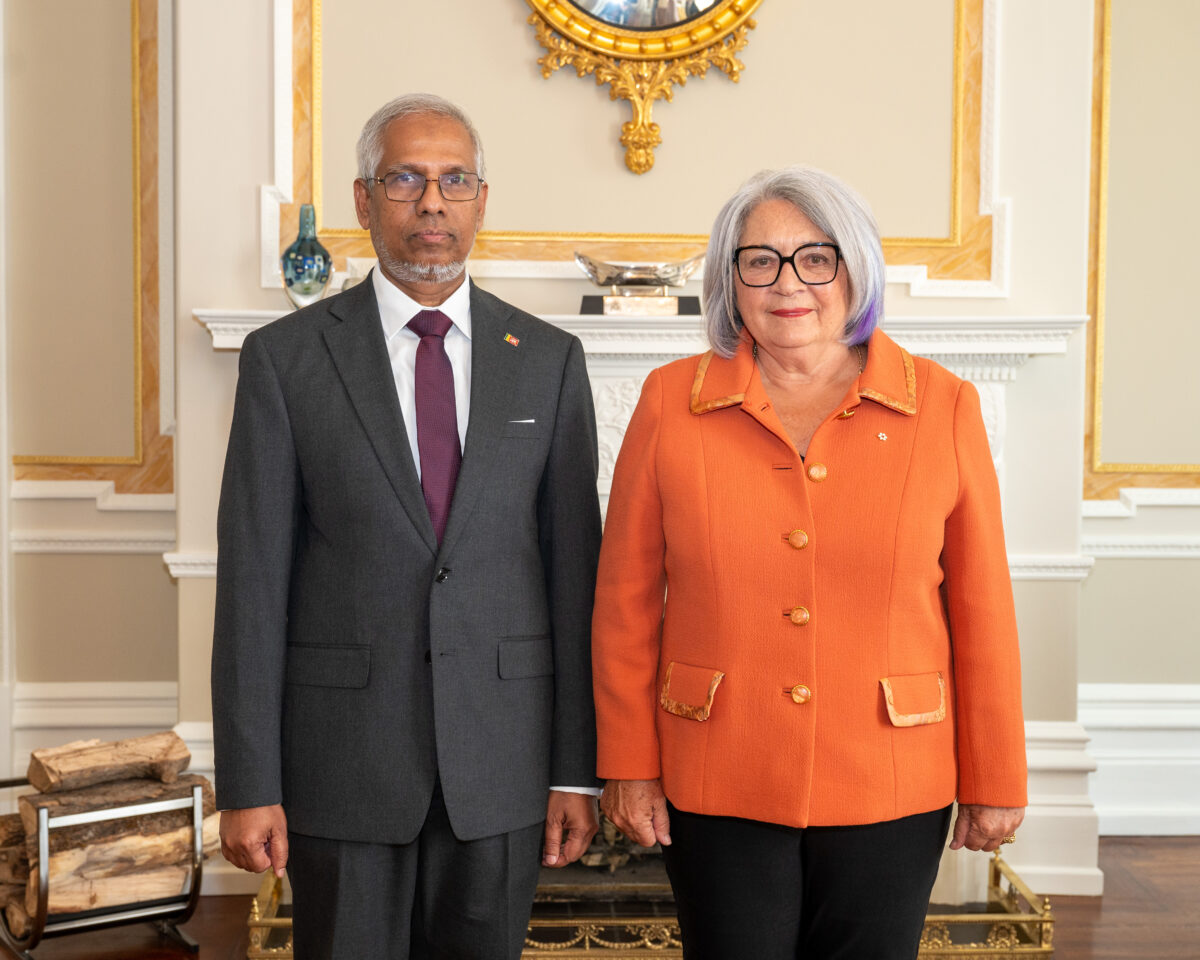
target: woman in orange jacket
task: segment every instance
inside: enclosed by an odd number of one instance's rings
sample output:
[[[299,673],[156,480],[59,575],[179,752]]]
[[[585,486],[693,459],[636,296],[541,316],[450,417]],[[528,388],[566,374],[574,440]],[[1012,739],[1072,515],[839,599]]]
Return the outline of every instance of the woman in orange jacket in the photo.
[[[704,286],[710,352],[656,369],[648,376],[616,466],[600,563],[592,637],[603,810],[633,841],[662,844],[688,958],[914,958],[954,800],[960,805],[950,847],[990,851],[1012,840],[1027,800],[1018,644],[997,485],[976,389],[931,361],[911,356],[876,327],[882,315],[884,264],[877,228],[866,204],[839,180],[815,170],[796,167],[752,177],[719,212],[708,247]]]

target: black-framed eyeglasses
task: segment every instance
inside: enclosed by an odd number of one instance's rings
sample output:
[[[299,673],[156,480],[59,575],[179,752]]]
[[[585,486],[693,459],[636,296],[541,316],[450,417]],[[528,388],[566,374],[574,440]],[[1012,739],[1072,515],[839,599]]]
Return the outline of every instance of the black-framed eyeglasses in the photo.
[[[779,278],[784,263],[790,263],[800,282],[806,285],[818,285],[830,283],[836,278],[841,255],[838,245],[826,242],[819,242],[801,245],[789,257],[768,246],[743,246],[734,250],[733,259],[739,278],[744,285],[751,287],[765,287],[773,285]]]
[[[383,184],[385,195],[389,200],[397,202],[414,202],[423,196],[429,182],[437,182],[441,196],[448,201],[469,201],[478,197],[484,179],[475,173],[459,172],[445,173],[431,179],[412,171],[394,171],[382,177],[363,178],[367,183],[376,182]]]

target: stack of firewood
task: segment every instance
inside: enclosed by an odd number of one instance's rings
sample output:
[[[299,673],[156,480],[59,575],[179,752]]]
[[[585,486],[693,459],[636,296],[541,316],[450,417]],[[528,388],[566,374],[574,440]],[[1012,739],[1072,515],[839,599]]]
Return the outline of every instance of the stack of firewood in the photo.
[[[203,776],[183,774],[192,758],[183,741],[170,731],[116,742],[82,741],[32,752],[28,780],[39,792],[18,797],[19,813],[0,816],[0,904],[12,935],[23,937],[38,906],[38,810],[47,809],[51,818],[141,803],[191,797],[195,785],[203,787],[203,844],[206,856],[219,849],[218,818],[212,786]],[[179,810],[68,826],[49,830],[49,878],[48,915],[73,913],[178,896],[189,889],[193,848],[192,809]]]

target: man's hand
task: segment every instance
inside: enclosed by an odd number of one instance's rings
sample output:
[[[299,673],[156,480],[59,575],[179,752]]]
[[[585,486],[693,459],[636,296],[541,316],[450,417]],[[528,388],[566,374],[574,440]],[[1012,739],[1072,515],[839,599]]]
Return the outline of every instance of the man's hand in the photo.
[[[220,821],[221,850],[226,860],[240,868],[258,874],[271,867],[277,877],[282,877],[288,858],[288,844],[286,818],[281,805],[268,806],[222,811]]]
[[[548,867],[561,868],[578,859],[586,851],[599,828],[598,817],[595,798],[589,795],[571,792],[551,790],[548,799],[542,864]]]
[[[992,852],[1000,846],[1003,838],[1014,835],[1024,816],[1025,808],[1009,808],[970,804],[959,804],[950,849],[955,850],[965,847],[970,850]]]
[[[649,780],[608,780],[601,799],[601,806],[606,816],[626,837],[644,847],[653,846],[655,842],[670,846],[669,819],[665,798],[659,779]]]

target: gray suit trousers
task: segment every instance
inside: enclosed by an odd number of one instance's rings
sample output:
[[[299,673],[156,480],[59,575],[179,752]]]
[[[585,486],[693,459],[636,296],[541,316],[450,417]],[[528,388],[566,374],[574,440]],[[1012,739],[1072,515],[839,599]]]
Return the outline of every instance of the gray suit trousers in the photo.
[[[538,876],[543,823],[478,840],[460,841],[453,836],[439,784],[420,834],[409,844],[378,844],[291,835],[288,871],[293,890],[294,958],[304,960],[518,960],[523,948]]]

